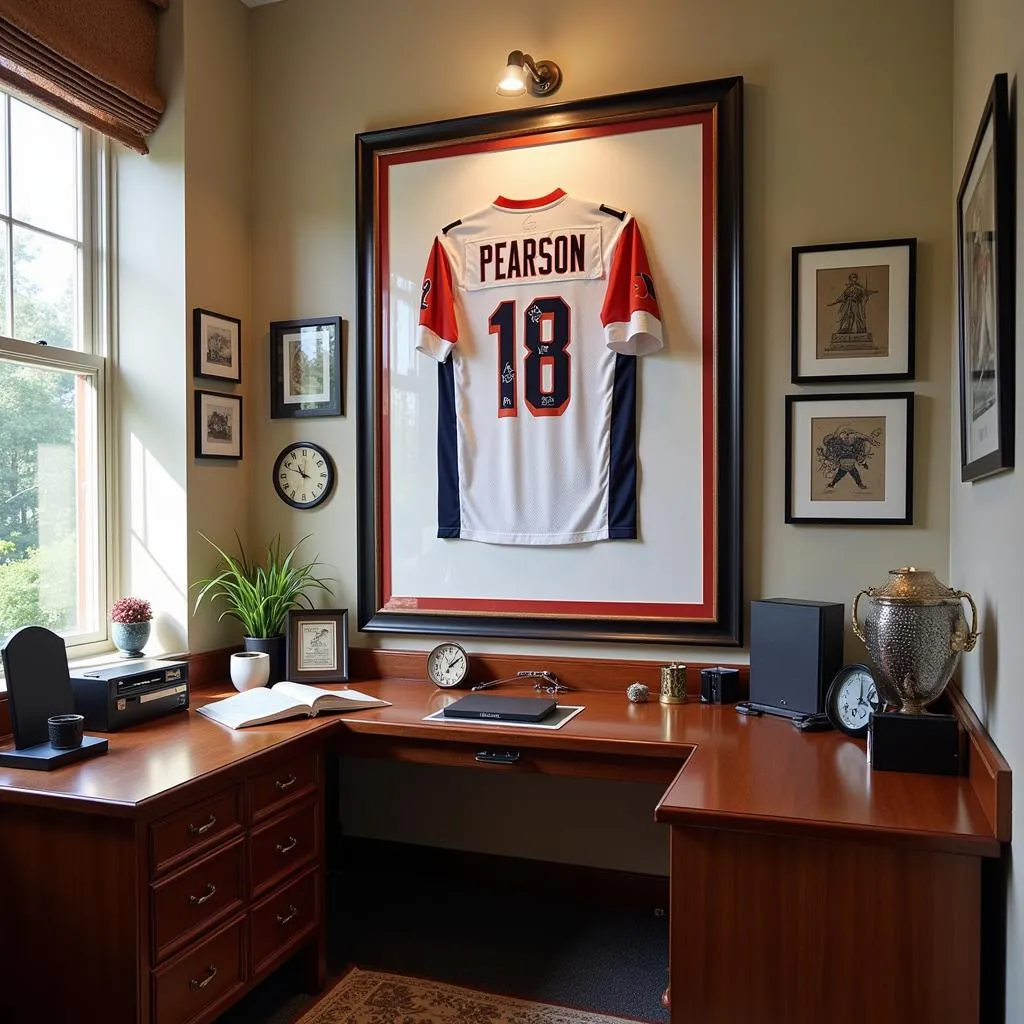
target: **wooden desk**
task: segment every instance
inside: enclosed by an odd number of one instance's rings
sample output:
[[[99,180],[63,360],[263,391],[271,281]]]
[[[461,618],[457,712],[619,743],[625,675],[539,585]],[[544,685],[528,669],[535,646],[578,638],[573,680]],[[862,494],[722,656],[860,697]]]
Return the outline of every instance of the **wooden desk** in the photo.
[[[83,1006],[103,1004],[105,1020],[179,1024],[211,1020],[286,957],[303,950],[313,988],[323,984],[323,759],[325,751],[481,769],[665,781],[668,788],[655,813],[671,830],[673,1022],[859,1022],[869,1014],[879,1023],[978,1024],[982,859],[999,857],[1008,833],[1008,771],[995,750],[978,739],[969,779],[870,772],[861,744],[834,733],[802,735],[781,719],[744,719],[728,707],[631,705],[620,692],[580,692],[562,701],[585,703],[588,709],[557,731],[422,722],[450,696],[418,680],[359,680],[358,688],[393,702],[388,708],[230,732],[189,711],[112,737],[109,755],[47,775],[0,769],[0,867],[4,907],[0,986],[27,1021],[32,998],[43,999],[52,1021],[80,1019]],[[209,920],[160,934],[160,895],[198,865],[219,864],[239,876],[238,893]],[[258,837],[300,811],[314,814],[310,858],[300,870],[267,873],[256,853]],[[285,916],[300,881],[315,902],[314,913],[267,951],[266,916]],[[166,837],[211,815],[228,824],[187,851],[166,847]],[[303,765],[312,765],[312,776],[283,797],[273,789]],[[512,765],[481,764],[477,752],[497,748],[519,752]],[[204,989],[195,989],[214,952],[228,963]],[[40,962],[61,985],[36,987]]]

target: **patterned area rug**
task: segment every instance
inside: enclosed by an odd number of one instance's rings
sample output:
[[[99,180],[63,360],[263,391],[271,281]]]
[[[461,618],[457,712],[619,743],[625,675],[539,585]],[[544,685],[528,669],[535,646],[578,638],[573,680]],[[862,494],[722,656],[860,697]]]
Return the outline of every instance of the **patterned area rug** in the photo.
[[[623,1018],[492,994],[424,979],[353,968],[296,1024],[467,1024],[636,1024]]]

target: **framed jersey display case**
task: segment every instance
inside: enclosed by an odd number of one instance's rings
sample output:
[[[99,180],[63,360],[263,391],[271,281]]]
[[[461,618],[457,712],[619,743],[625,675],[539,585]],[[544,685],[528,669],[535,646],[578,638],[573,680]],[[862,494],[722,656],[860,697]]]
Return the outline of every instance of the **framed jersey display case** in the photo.
[[[725,645],[741,643],[741,79],[729,79],[365,133],[356,138],[359,299],[359,625],[362,630]]]

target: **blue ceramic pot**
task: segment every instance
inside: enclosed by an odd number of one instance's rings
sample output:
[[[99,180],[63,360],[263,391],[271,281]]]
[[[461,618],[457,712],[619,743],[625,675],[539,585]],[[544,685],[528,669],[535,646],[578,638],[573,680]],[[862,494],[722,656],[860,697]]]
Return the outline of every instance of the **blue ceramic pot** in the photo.
[[[143,654],[142,650],[149,638],[151,629],[151,620],[141,622],[127,623],[112,622],[112,640],[121,653],[120,657],[129,658],[141,658]]]

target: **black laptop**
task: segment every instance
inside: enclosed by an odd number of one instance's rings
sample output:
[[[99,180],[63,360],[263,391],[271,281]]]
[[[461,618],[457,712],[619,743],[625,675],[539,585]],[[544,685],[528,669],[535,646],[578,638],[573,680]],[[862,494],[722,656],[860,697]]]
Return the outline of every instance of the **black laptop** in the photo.
[[[443,713],[445,718],[476,719],[492,721],[539,722],[551,713],[558,704],[554,699],[538,697],[512,697],[483,694],[470,694],[445,707]]]

